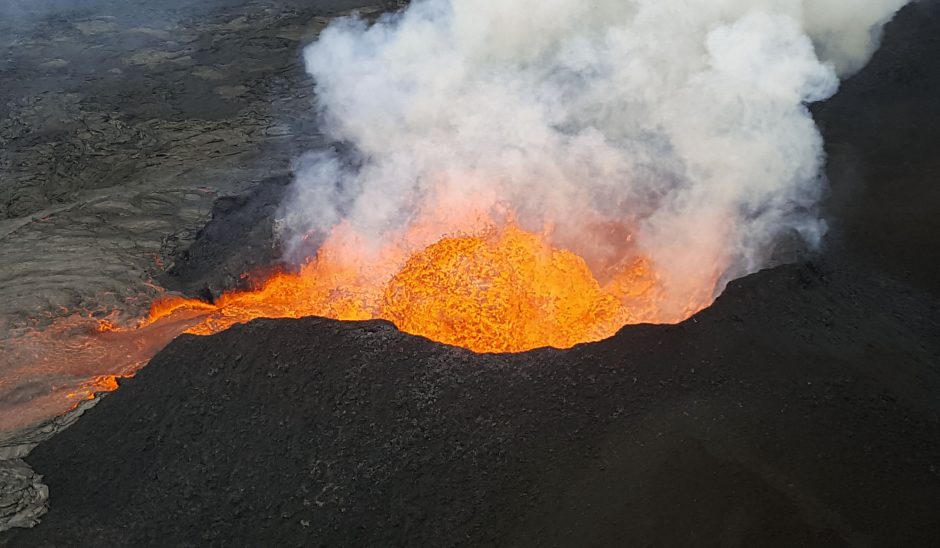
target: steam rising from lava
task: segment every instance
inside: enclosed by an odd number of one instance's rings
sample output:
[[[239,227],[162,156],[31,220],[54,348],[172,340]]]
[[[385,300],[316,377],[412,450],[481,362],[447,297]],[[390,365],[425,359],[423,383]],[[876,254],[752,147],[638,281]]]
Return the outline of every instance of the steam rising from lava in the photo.
[[[279,234],[300,269],[278,273],[253,290],[228,293],[213,303],[177,297],[158,300],[136,327],[76,316],[59,318],[50,329],[26,331],[0,340],[0,432],[61,412],[76,401],[115,387],[114,376],[130,375],[179,332],[210,334],[256,317],[296,317],[313,314],[342,319],[386,318],[406,331],[480,351],[518,351],[545,345],[564,347],[609,336],[626,323],[680,321],[710,303],[726,281],[765,266],[779,236],[796,234],[816,246],[826,229],[814,210],[821,192],[822,140],[805,105],[832,96],[840,78],[862,67],[874,50],[883,25],[906,0],[648,0],[416,0],[405,10],[370,24],[354,18],[337,19],[304,54],[315,81],[323,129],[329,138],[349,144],[354,154],[314,152],[301,161],[292,195],[281,211]]]
[[[452,220],[467,204],[484,211],[509,207],[522,229],[546,234],[553,244],[582,256],[596,274],[606,266],[646,256],[653,264],[660,289],[657,306],[663,319],[682,318],[704,288],[711,300],[727,280],[765,267],[778,237],[795,233],[814,246],[826,230],[815,209],[821,192],[822,140],[805,105],[829,97],[837,90],[839,77],[860,68],[876,48],[881,27],[906,1],[774,0],[601,0],[590,2],[572,0],[421,0],[371,25],[354,17],[337,20],[305,51],[306,67],[315,80],[324,131],[333,139],[351,144],[358,156],[355,162],[334,153],[313,153],[301,163],[294,194],[284,208],[279,232],[298,261],[308,259],[310,239],[318,240],[344,222],[367,242],[363,253],[386,246],[421,218],[428,242],[485,229]],[[620,229],[622,239],[602,237],[601,226]],[[441,221],[427,226],[429,211]]]

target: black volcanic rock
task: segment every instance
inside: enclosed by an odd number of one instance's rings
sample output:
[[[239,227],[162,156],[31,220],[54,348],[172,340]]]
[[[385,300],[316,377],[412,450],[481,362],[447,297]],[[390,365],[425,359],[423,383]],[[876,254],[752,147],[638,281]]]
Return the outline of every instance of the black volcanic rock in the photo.
[[[407,545],[875,545],[931,546],[939,542],[940,448],[940,306],[917,292],[847,268],[808,264],[765,271],[734,283],[714,306],[679,326],[630,326],[609,340],[564,351],[546,349],[515,355],[479,355],[400,333],[387,322],[346,323],[324,319],[258,320],[210,337],[182,336],[69,430],[36,448],[27,459],[49,484],[52,508],[39,527],[3,537],[6,545]]]
[[[277,244],[274,225],[277,211],[292,179],[286,176],[272,178],[259,183],[243,194],[218,198],[213,205],[211,220],[196,235],[192,243],[184,250],[173,253],[173,263],[161,277],[162,284],[168,289],[201,297],[211,302],[226,290],[246,288],[269,272],[280,260],[280,250]]]
[[[871,266],[908,280],[940,296],[940,185],[938,181],[940,148],[940,1],[924,0],[909,3],[886,28],[883,43],[865,68],[844,82],[835,96],[824,103],[813,105],[813,114],[825,137],[831,194],[827,202],[828,216],[832,229],[829,239],[837,249],[865,259]]]

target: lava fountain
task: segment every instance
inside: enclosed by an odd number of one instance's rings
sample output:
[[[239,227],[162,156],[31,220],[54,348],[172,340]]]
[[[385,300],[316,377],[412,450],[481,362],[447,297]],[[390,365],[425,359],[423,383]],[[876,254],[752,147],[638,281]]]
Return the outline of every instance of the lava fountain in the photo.
[[[405,332],[479,352],[519,352],[540,347],[564,348],[609,337],[626,324],[678,322],[711,303],[720,270],[714,267],[712,278],[679,308],[669,301],[651,260],[637,252],[623,226],[599,225],[597,239],[619,241],[614,259],[592,261],[555,243],[551,227],[537,232],[522,228],[509,207],[495,214],[467,206],[465,211],[437,210],[422,217],[378,248],[346,222],[335,226],[313,257],[295,271],[278,271],[252,289],[227,292],[213,302],[173,295],[155,299],[145,317],[128,325],[109,319],[97,319],[77,314],[58,319],[47,329],[26,331],[0,358],[17,366],[8,373],[7,382],[14,386],[18,377],[47,378],[34,394],[20,386],[21,396],[8,395],[8,412],[0,414],[0,432],[26,426],[63,412],[98,393],[117,389],[116,377],[130,377],[178,334],[209,335],[257,318],[296,318],[313,315],[343,320],[386,319]],[[68,361],[69,377],[60,375],[62,361]]]
[[[423,195],[407,222],[387,226],[379,239],[350,219],[341,220],[320,236],[315,231],[305,235],[316,244],[316,251],[293,268],[284,267],[250,289],[226,292],[212,302],[172,295],[156,298],[143,318],[129,320],[118,311],[102,316],[72,313],[43,326],[24,329],[0,346],[0,432],[26,427],[69,410],[98,393],[117,389],[116,378],[131,376],[179,334],[209,335],[257,318],[296,318],[313,315],[342,320],[386,319],[405,332],[479,352],[519,352],[541,347],[564,348],[609,337],[626,324],[679,322],[712,302],[725,264],[704,264],[679,290],[661,275],[657,263],[635,241],[636,229],[629,222],[594,212],[578,220],[584,230],[572,233],[561,224],[510,203],[497,192],[455,192],[453,180],[466,181],[452,174],[440,177],[440,190]]]
[[[225,293],[214,303],[180,297],[166,297],[155,302],[141,327],[158,325],[182,313],[203,315],[200,321],[185,332],[205,336],[258,317],[293,318],[314,315],[343,320],[387,319],[403,331],[478,352],[518,352],[545,346],[564,348],[609,337],[625,324],[678,322],[711,303],[718,271],[680,311],[667,312],[659,305],[664,296],[650,259],[631,253],[628,239],[623,242],[620,260],[600,271],[593,270],[585,259],[573,251],[553,245],[550,231],[538,233],[522,229],[509,213],[499,221],[477,215],[454,215],[478,219],[476,225],[451,228],[444,236],[426,245],[427,235],[442,231],[430,229],[432,222],[418,222],[402,235],[375,249],[347,223],[337,225],[315,255],[296,272],[278,272],[254,289]]]
[[[816,207],[822,193],[823,142],[806,104],[831,97],[842,78],[861,68],[876,48],[881,28],[907,0],[866,0],[848,11],[840,0],[788,1],[647,1],[423,0],[371,22],[354,17],[336,18],[304,52],[305,67],[315,84],[318,127],[328,141],[347,145],[314,151],[298,161],[292,192],[279,211],[278,230],[288,266],[252,289],[225,293],[213,303],[173,296],[157,299],[146,317],[130,324],[71,316],[47,329],[16,334],[0,344],[0,432],[64,411],[63,405],[115,387],[114,377],[130,375],[179,333],[207,335],[256,318],[318,315],[343,320],[388,319],[403,331],[479,352],[517,352],[544,346],[562,348],[609,337],[626,324],[680,322],[711,303],[726,281],[768,266],[781,236],[817,245],[827,229]]]

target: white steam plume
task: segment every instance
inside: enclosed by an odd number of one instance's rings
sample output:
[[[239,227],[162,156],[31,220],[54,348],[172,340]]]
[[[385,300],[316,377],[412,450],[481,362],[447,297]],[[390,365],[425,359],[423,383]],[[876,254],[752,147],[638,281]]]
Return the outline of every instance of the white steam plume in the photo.
[[[704,284],[713,290],[716,273],[724,280],[764,267],[773,243],[782,234],[797,232],[813,245],[826,230],[814,212],[821,190],[822,140],[805,104],[832,96],[840,77],[860,68],[875,50],[882,27],[906,1],[896,0],[422,0],[371,25],[351,17],[333,22],[304,53],[308,70],[314,78],[325,132],[335,140],[350,143],[360,154],[356,166],[323,152],[307,158],[298,174],[293,199],[285,206],[281,225],[286,242],[296,242],[309,232],[326,231],[344,218],[371,240],[381,243],[392,228],[408,224],[428,203],[509,202],[518,212],[520,222],[535,230],[550,222],[557,238],[590,259],[612,260],[591,221],[620,220],[631,226],[634,250],[651,257],[675,315]]]

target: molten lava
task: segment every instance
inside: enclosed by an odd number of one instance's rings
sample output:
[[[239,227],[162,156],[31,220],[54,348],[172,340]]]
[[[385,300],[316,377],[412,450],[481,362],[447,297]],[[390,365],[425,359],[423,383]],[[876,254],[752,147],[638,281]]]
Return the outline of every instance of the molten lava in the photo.
[[[457,237],[444,239],[413,256],[386,286],[381,314],[404,331],[481,352],[516,352],[542,346],[569,347],[579,342],[595,340],[611,335],[616,329],[621,305],[616,298],[602,289],[582,259],[569,251],[552,249],[536,235],[511,226],[500,232],[479,237]]]
[[[226,293],[214,304],[174,296],[155,302],[144,325],[156,324],[182,311],[205,314],[202,320],[185,332],[206,335],[258,317],[299,317],[315,315],[344,320],[387,319],[406,332],[480,352],[517,352],[544,346],[563,348],[608,337],[626,323],[664,321],[656,316],[657,282],[648,260],[637,257],[614,268],[602,286],[584,260],[573,252],[551,246],[545,236],[523,230],[511,222],[502,227],[490,226],[476,234],[447,237],[409,254],[408,245],[399,243],[368,253],[348,227],[339,227],[323,245],[316,256],[296,273],[278,272],[256,289]]]
[[[116,311],[105,320],[78,314],[60,318],[46,329],[28,331],[0,352],[0,363],[9,376],[0,388],[0,431],[18,428],[61,413],[96,394],[117,389],[117,378],[130,376],[180,333],[207,335],[256,318],[294,318],[315,315],[344,320],[387,319],[406,332],[480,352],[517,352],[544,346],[562,348],[609,337],[625,324],[679,322],[711,303],[714,285],[707,283],[679,300],[668,293],[652,262],[632,247],[628,229],[600,222],[582,256],[556,242],[550,228],[538,233],[520,228],[510,210],[496,221],[488,211],[464,207],[433,207],[400,232],[386,235],[378,247],[345,222],[335,227],[314,256],[296,272],[276,272],[255,289],[225,293],[214,303],[180,297],[165,297],[152,303],[148,316],[133,327],[121,327]],[[569,237],[569,245],[585,244]],[[23,400],[24,390],[33,395]]]

